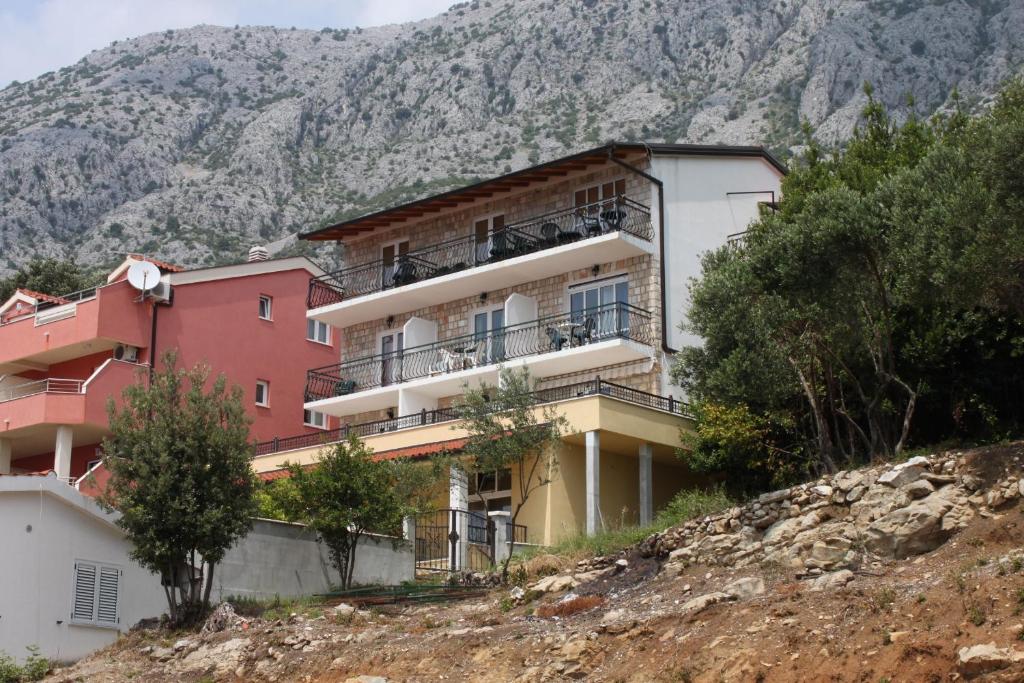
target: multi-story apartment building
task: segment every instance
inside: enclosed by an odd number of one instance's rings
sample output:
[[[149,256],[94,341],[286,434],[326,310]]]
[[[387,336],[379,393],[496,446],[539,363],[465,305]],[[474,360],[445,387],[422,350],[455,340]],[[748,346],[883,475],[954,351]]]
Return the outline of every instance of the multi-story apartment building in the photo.
[[[468,385],[497,383],[500,368],[526,367],[537,382],[538,402],[557,404],[572,425],[559,452],[556,481],[528,501],[519,519],[530,542],[550,543],[569,533],[622,523],[644,522],[690,479],[675,454],[686,419],[682,392],[668,380],[672,352],[691,342],[680,328],[686,309],[688,278],[698,274],[700,254],[739,233],[779,196],[783,166],[762,148],[651,144],[612,144],[336,224],[305,235],[304,239],[341,241],[346,247],[346,268],[310,279],[307,317],[338,330],[343,361],[309,369],[306,378],[306,408],[335,416],[344,424],[332,437],[356,430],[379,455],[414,455],[459,448],[461,433],[451,407]],[[469,482],[453,479],[450,507],[494,511],[509,510],[518,487],[508,472]],[[254,465],[269,478],[285,462],[311,462],[317,449],[307,437],[262,444]]]
[[[125,385],[145,379],[150,362],[170,349],[177,349],[179,368],[204,363],[243,388],[254,439],[265,440],[279,434],[321,431],[334,426],[325,414],[304,409],[304,374],[308,367],[338,362],[338,341],[326,325],[306,318],[305,300],[309,278],[322,276],[324,272],[305,258],[251,261],[229,266],[187,270],[133,254],[110,274],[105,285],[58,297],[20,290],[0,306],[0,475],[53,470],[62,480],[77,480],[99,462],[99,444],[108,433],[107,398],[119,398]],[[125,279],[129,266],[144,259],[159,267],[160,285],[144,296]]]

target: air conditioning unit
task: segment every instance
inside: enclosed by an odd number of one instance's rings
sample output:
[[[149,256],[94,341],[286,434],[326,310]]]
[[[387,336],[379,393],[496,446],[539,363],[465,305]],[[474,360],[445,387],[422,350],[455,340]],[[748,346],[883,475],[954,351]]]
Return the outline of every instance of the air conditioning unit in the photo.
[[[117,345],[114,350],[114,359],[121,361],[130,362],[134,363],[138,361],[139,353],[139,348],[137,347],[126,345]]]

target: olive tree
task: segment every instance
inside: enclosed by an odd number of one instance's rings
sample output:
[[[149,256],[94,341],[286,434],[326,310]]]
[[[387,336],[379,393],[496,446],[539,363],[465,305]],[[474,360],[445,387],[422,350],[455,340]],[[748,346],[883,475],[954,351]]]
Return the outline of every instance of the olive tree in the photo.
[[[171,622],[182,625],[199,618],[209,605],[215,567],[230,547],[248,531],[255,509],[254,496],[255,478],[250,467],[249,418],[244,411],[241,387],[229,387],[223,374],[211,380],[209,368],[199,365],[189,370],[176,368],[176,355],[172,351],[163,356],[164,368],[123,389],[123,407],[117,408],[112,398],[108,402],[111,435],[103,442],[104,464],[111,474],[100,503],[120,513],[117,523],[134,546],[130,555],[143,566],[162,575]]]

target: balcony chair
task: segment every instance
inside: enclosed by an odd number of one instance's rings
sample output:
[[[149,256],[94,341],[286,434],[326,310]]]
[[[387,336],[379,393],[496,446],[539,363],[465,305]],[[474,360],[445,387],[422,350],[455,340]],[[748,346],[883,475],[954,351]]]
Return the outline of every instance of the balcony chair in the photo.
[[[511,243],[511,249],[512,255],[520,255],[528,253],[532,250],[532,245],[530,240],[524,235],[523,235],[513,233],[508,236]]]
[[[558,239],[559,227],[557,223],[551,222],[546,222],[540,226],[540,230],[542,237],[542,242],[544,246],[552,246],[557,243]]]
[[[576,212],[575,223],[573,233],[577,236],[576,239],[582,236],[591,237],[602,234],[602,230],[601,221],[595,216],[588,214],[585,210],[581,209]]]
[[[568,340],[556,329],[552,327],[548,327],[545,331],[550,341],[550,347],[556,351],[560,351]]]
[[[604,232],[614,232],[620,230],[625,221],[627,214],[625,210],[622,206],[616,206],[615,208],[603,211],[600,215],[602,221],[604,225]]]
[[[507,243],[505,234],[501,232],[492,234],[492,244],[489,252],[490,260],[501,260],[510,256],[510,250]]]
[[[401,286],[415,282],[418,278],[416,264],[408,260],[402,260],[397,266],[394,274],[392,278],[393,283],[396,287]]]
[[[593,334],[596,326],[596,322],[593,316],[588,316],[582,326],[574,328],[572,334],[577,346],[581,346],[592,341]]]
[[[356,388],[356,384],[355,380],[347,380],[343,379],[335,383],[335,396],[342,396],[350,394],[354,392]]]

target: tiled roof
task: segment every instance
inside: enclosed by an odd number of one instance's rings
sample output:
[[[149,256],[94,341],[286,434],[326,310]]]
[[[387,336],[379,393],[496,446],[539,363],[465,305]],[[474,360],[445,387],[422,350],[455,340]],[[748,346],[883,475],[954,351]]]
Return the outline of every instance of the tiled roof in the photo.
[[[24,288],[18,288],[17,291],[38,301],[43,301],[56,304],[60,304],[67,303],[67,300],[60,297],[50,295]]]
[[[186,268],[172,264],[149,257],[141,254],[133,253],[128,253],[127,257],[152,263],[162,270],[170,272],[184,272]]]
[[[448,451],[458,451],[465,445],[468,439],[464,438],[457,438],[448,440],[377,452],[372,456],[376,460],[387,460],[403,458],[420,458]],[[259,479],[267,482],[290,477],[288,469],[281,468],[264,472],[258,474]],[[307,469],[312,468],[315,463],[303,466]]]

